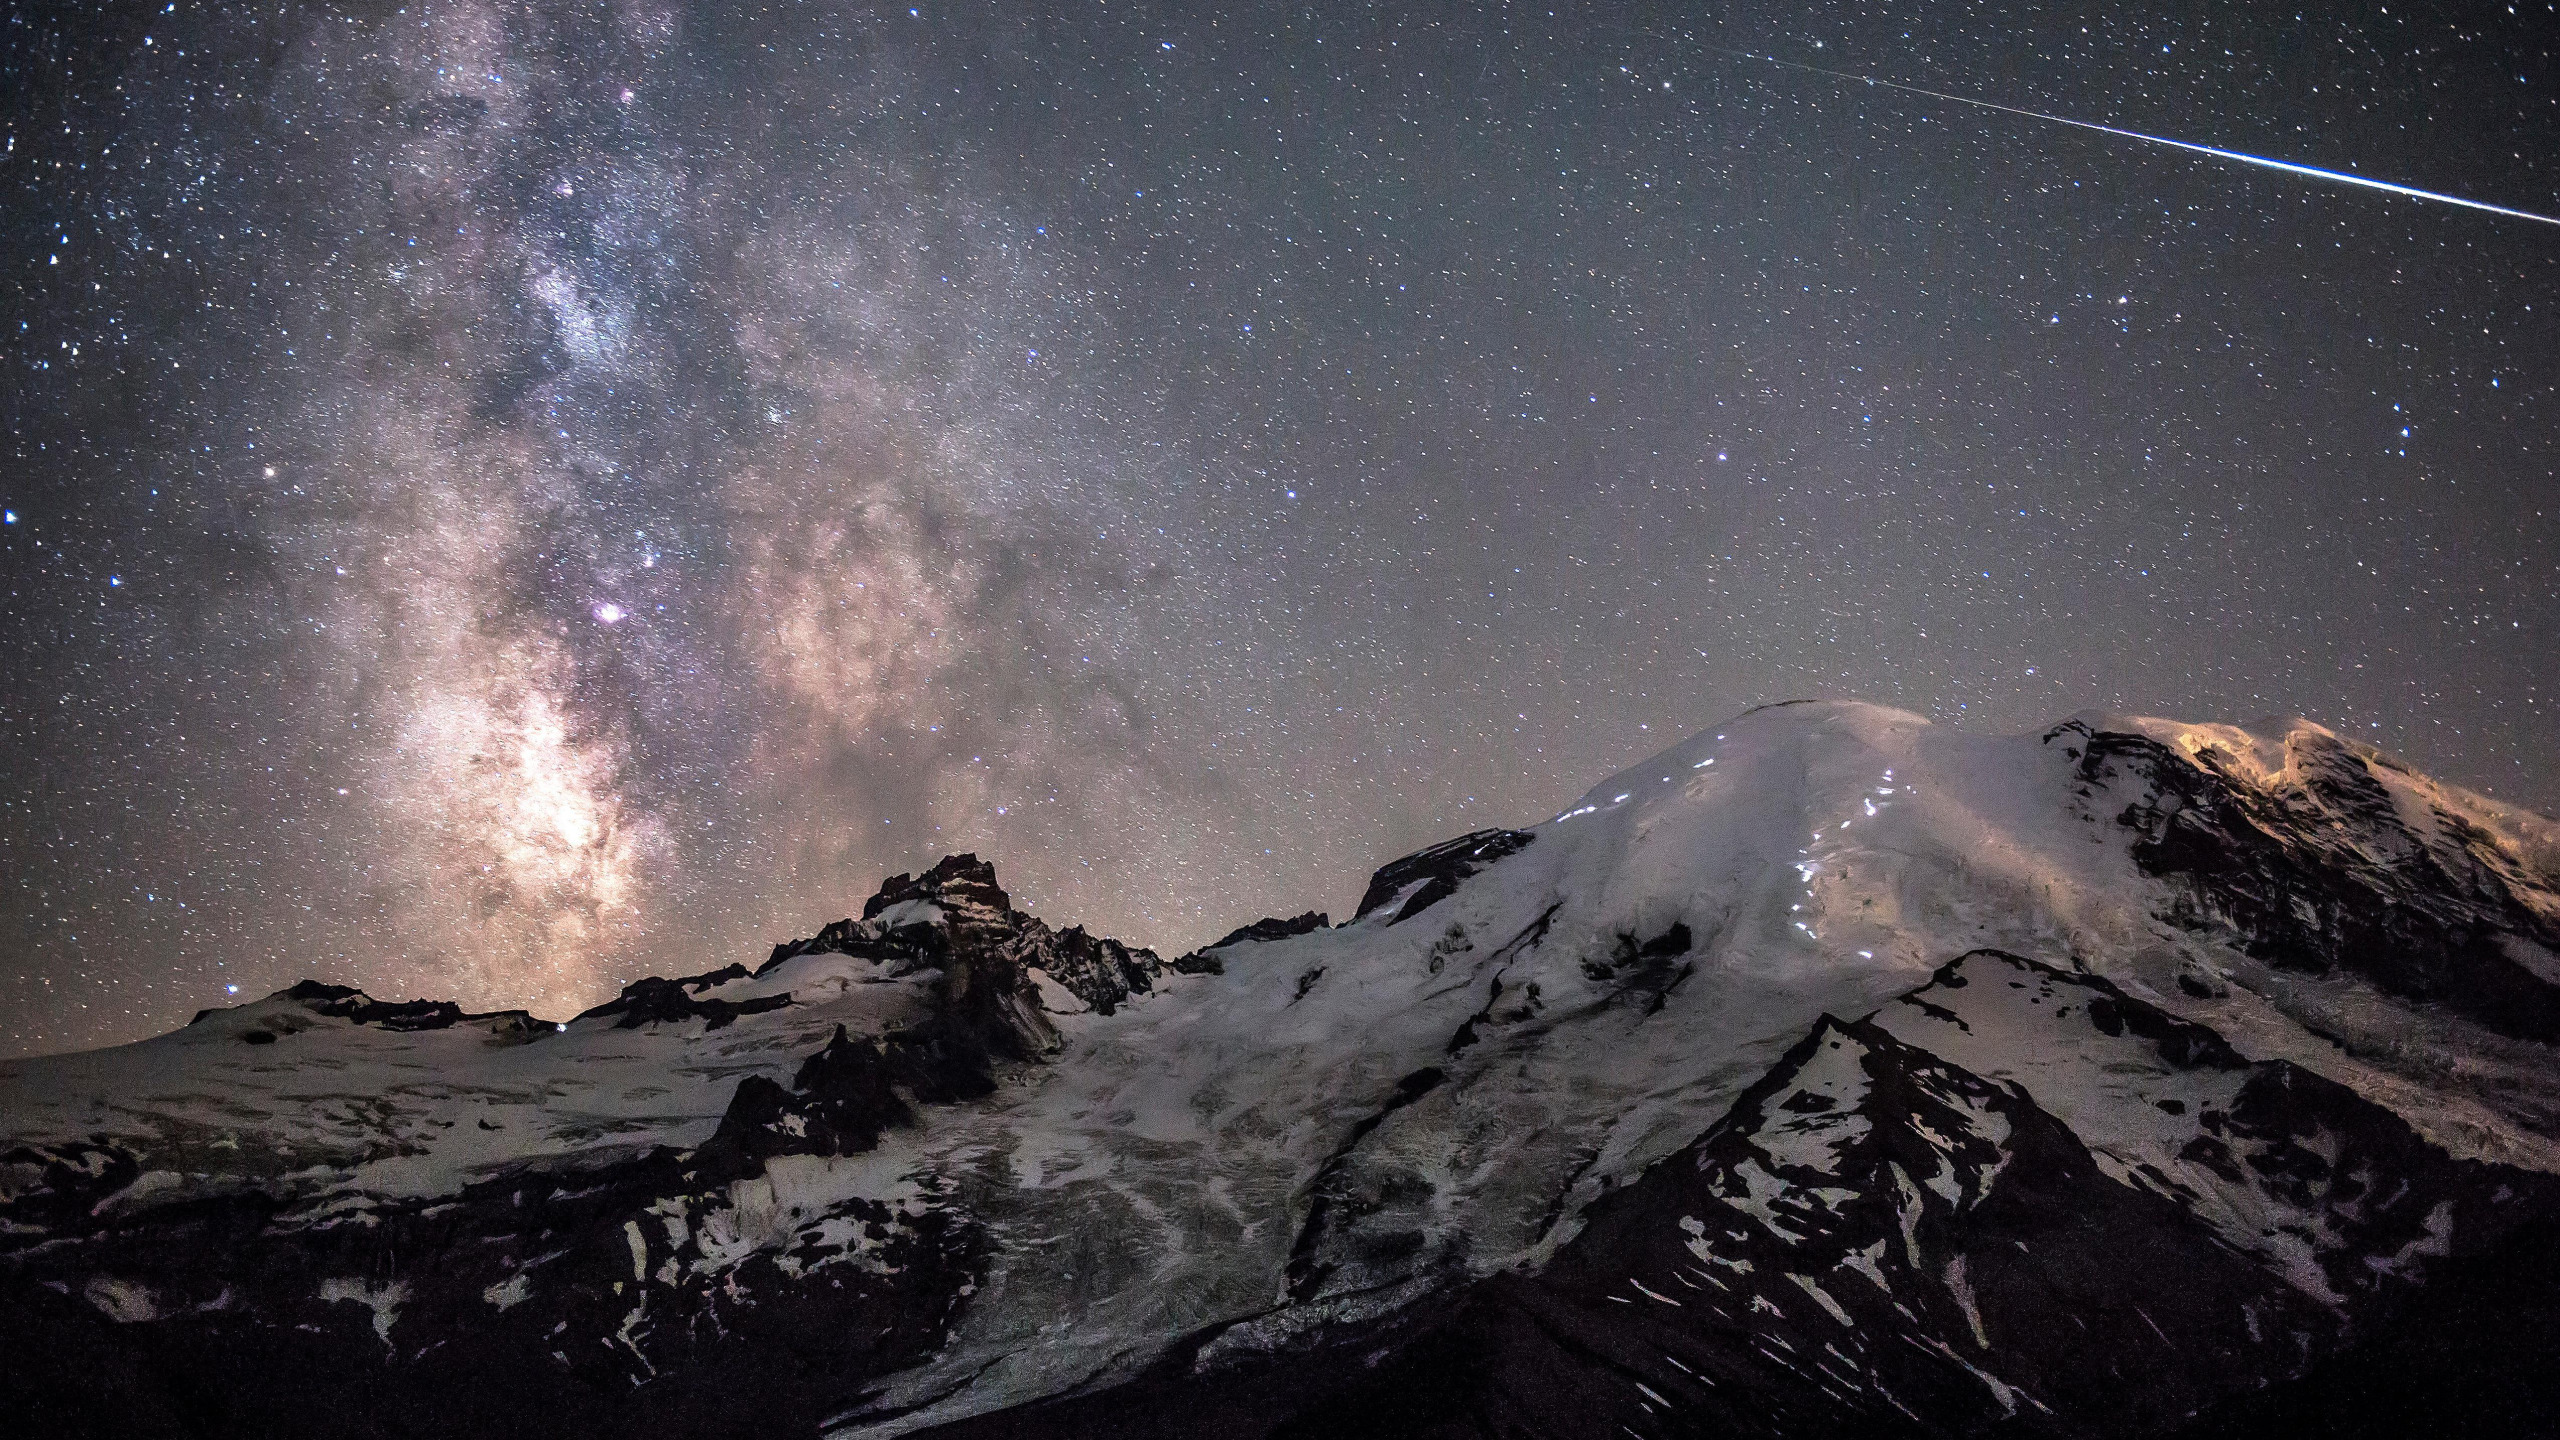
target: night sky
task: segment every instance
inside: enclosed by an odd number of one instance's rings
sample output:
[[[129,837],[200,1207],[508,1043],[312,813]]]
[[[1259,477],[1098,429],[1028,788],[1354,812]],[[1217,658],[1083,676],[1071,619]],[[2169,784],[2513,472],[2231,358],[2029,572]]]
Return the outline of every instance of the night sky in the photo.
[[[2560,809],[2560,230],[2211,160],[1733,57],[1745,50],[2560,215],[2560,18],[2551,5],[2190,6],[2182,17],[2050,4],[1753,7],[1016,5],[654,5],[634,0],[152,4],[0,11],[0,505],[0,1054],[132,1040],[306,976],[564,1016],[641,974],[709,970],[855,910],[884,874],[975,849],[1043,916],[1171,949],[1266,913],[1348,909],[1374,864],[1460,830],[1541,819],[1613,769],[1766,699],[1861,696],[1983,731],[2022,730],[2091,706],[2209,719],[2299,712],[2511,802]]]

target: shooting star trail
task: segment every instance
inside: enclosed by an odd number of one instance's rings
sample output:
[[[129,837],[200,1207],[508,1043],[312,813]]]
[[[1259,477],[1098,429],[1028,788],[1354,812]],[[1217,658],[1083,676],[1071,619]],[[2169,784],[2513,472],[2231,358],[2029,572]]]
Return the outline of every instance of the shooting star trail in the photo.
[[[1856,82],[2172,148],[2214,158],[2529,221],[2560,227],[2560,218],[2370,178],[2158,136],[1946,92],[1784,60],[1777,57],[1737,51],[1719,51],[1730,56],[1759,61],[1844,81]]]

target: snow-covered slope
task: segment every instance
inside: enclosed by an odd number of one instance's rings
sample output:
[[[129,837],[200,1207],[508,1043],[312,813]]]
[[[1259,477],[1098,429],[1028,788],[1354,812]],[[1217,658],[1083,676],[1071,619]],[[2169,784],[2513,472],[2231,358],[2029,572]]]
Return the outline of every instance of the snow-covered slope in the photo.
[[[1118,1433],[1352,1433],[1383,1404],[1361,1376],[1538,1434],[1780,1433],[1792,1425],[2153,1432],[2226,1394],[2290,1375],[2383,1319],[2426,1274],[2551,1213],[2560,1158],[2560,837],[2549,822],[2440,785],[2299,720],[2230,728],[2086,714],[2038,735],[1984,739],[1869,705],[1819,703],[1754,710],[1603,783],[1552,820],[1456,839],[1381,868],[1352,920],[1265,921],[1175,961],[1023,916],[971,856],[890,881],[856,919],[690,981],[650,980],[563,1026],[303,986],[133,1047],[0,1066],[0,1268],[18,1344],[61,1367],[26,1400],[72,1417],[112,1390],[138,1433],[326,1432],[279,1384],[429,1407],[407,1432],[688,1433],[755,1422],[848,1435]],[[2129,1262],[2162,1293],[2114,1307]]]

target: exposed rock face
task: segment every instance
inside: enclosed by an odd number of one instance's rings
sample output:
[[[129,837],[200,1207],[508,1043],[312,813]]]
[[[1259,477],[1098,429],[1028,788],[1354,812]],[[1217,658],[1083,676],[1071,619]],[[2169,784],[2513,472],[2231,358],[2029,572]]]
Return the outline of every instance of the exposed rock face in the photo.
[[[419,1000],[395,1003],[379,1002],[355,988],[305,980],[281,993],[311,1015],[343,1019],[392,1031],[436,1030],[466,1024],[500,1037],[528,1039],[548,1029],[523,1010],[465,1013],[455,1002]],[[270,1044],[293,1029],[290,1019],[275,1028],[246,1030],[239,1038],[249,1044]],[[223,1010],[199,1011],[189,1023],[199,1023]]]
[[[908,1094],[936,1098],[948,1089],[929,1068],[902,1064],[907,1049],[898,1035],[886,1046],[870,1036],[855,1041],[840,1024],[827,1047],[804,1062],[788,1088],[759,1074],[741,1081],[712,1139],[693,1153],[693,1164],[698,1172],[750,1174],[778,1155],[855,1155],[875,1149],[885,1129],[915,1123],[914,1110],[900,1093],[900,1080]]]
[[[2417,779],[2376,755],[2359,752],[2327,732],[2298,728],[2282,738],[2281,766],[2253,766],[2251,757],[2208,742],[2185,754],[2145,735],[2097,732],[2076,725],[2081,775],[2092,800],[2102,791],[2118,823],[2137,832],[2133,858],[2148,873],[2178,881],[2178,898],[2165,917],[2190,928],[2232,933],[2244,954],[2312,975],[2342,966],[2407,999],[2441,1002],[2481,1025],[2508,1035],[2547,1042],[2560,1037],[2560,919],[2549,898],[2560,878],[2535,855],[2501,846],[2475,823],[2412,785],[2390,786],[2385,778]]]
[[[284,993],[317,1014],[340,1017],[395,1030],[440,1029],[460,1022],[466,1018],[458,1005],[449,1001],[414,1001],[392,1004],[375,1001],[352,987],[333,986],[305,979]]]
[[[1326,928],[1330,925],[1330,917],[1323,912],[1309,911],[1292,918],[1267,917],[1238,928],[1200,950],[1179,957],[1169,963],[1176,971],[1186,974],[1224,974],[1224,952],[1242,944],[1257,944],[1286,939]]]
[[[985,861],[953,855],[749,969],[645,980],[565,1025],[309,983],[122,1050],[0,1064],[0,1354],[0,1412],[65,1435],[566,1435],[1658,1437],[2423,1433],[2431,1415],[2480,1433],[2542,1433],[2560,1405],[2550,1366],[2481,1367],[2560,1317],[2560,1078],[2549,1020],[2560,832],[2294,721],[2255,732],[2094,715],[2009,741],[1955,735],[1866,706],[1758,710],[1611,779],[1536,830],[1478,832],[1381,867],[1353,921],[1263,920],[1179,961],[1018,912]]]
[[[1090,934],[1079,925],[1055,931],[1046,922],[1014,909],[990,865],[971,853],[948,856],[923,876],[892,875],[865,905],[862,921],[836,921],[812,938],[776,946],[766,969],[801,954],[832,953],[885,956],[899,944],[928,956],[947,971],[943,986],[948,1010],[978,1026],[992,1051],[1018,1059],[1055,1050],[1057,1035],[1038,996],[1044,978],[1088,1010],[1107,1015],[1132,995],[1146,993],[1166,968],[1156,953]]]
[[[1121,1002],[1150,991],[1165,968],[1153,951],[1132,948],[1110,938],[1089,935],[1080,925],[1055,932],[1042,923],[1031,919],[1016,942],[1016,962],[1025,969],[1043,972],[1097,1013],[1110,1015]]]
[[[1260,943],[1284,939],[1326,928],[1332,923],[1325,912],[1309,911],[1292,918],[1266,917],[1232,931],[1206,948],[1219,949],[1249,942]]]
[[[1455,892],[1459,884],[1488,865],[1527,846],[1536,838],[1533,832],[1513,830],[1485,830],[1459,837],[1390,862],[1376,871],[1356,911],[1356,920],[1394,902],[1398,907],[1389,924],[1402,923]]]
[[[735,1021],[740,1016],[778,1009],[790,1003],[788,994],[767,995],[741,1002],[696,998],[706,991],[748,977],[744,965],[733,965],[705,974],[675,979],[648,977],[628,985],[617,999],[584,1013],[580,1018],[612,1018],[617,1028],[627,1029],[694,1018],[703,1019],[707,1030],[720,1028]]]

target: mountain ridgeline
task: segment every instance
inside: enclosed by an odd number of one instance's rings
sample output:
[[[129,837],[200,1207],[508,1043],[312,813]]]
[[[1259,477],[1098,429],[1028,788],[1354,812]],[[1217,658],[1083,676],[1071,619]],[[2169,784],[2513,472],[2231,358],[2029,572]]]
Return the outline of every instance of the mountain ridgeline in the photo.
[[[1826,702],[1755,709],[1612,778],[1543,823],[1472,833],[1382,865],[1349,920],[1266,918],[1175,959],[1018,911],[987,860],[952,855],[756,962],[633,981],[610,1003],[561,1022],[310,981],[131,1047],[0,1064],[0,1409],[33,1435],[187,1436],[1494,1437],[2092,1437],[2560,1434],[2560,825],[2448,786],[2306,721],[2211,726],[2090,713],[2023,737],[1966,736],[1874,706]]]

